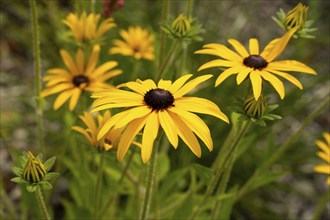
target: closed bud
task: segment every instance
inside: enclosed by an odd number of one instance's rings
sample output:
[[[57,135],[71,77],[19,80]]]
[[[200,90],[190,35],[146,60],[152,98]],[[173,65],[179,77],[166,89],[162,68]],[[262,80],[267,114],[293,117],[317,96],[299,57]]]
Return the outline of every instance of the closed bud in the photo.
[[[300,28],[304,27],[305,23],[307,19],[308,6],[305,5],[301,3],[300,2],[297,6],[288,12],[285,18],[284,23],[287,29],[291,29],[296,27]]]
[[[181,14],[172,22],[171,26],[174,32],[178,35],[182,37],[186,36],[190,30],[191,28],[191,19],[182,14]]]
[[[23,169],[23,178],[30,183],[37,183],[43,180],[43,179],[46,174],[46,170],[44,166],[38,157],[34,157],[34,156],[29,150],[28,155],[28,159]]]
[[[266,99],[261,95],[258,100],[255,100],[254,96],[252,95],[250,95],[244,102],[244,110],[247,116],[249,117],[256,118],[256,119],[262,117],[265,111],[266,107]]]

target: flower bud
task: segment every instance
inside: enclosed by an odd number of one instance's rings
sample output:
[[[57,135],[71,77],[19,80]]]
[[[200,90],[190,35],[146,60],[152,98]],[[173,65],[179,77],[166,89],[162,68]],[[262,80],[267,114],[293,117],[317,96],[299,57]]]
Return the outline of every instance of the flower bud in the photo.
[[[180,36],[186,36],[189,31],[190,31],[191,27],[191,20],[189,18],[182,14],[181,14],[172,22],[171,26],[175,33]]]
[[[305,5],[301,3],[300,2],[297,6],[288,12],[285,18],[284,23],[287,29],[291,29],[295,27],[301,28],[304,27],[305,23],[307,19],[308,6]]]
[[[262,117],[265,111],[266,107],[266,99],[261,95],[258,100],[255,100],[254,96],[252,95],[250,95],[244,102],[244,110],[247,116],[250,117],[254,118],[258,118]]]
[[[28,159],[23,169],[23,178],[30,183],[37,183],[43,180],[43,179],[46,174],[46,170],[44,166],[38,157],[34,157],[34,156],[29,150],[28,153]]]

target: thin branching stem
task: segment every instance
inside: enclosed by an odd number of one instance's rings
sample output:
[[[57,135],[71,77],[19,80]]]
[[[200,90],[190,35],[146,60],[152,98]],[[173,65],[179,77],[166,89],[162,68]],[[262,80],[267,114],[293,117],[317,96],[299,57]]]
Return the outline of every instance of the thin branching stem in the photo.
[[[40,187],[38,186],[36,191],[35,192],[36,198],[38,202],[40,209],[44,218],[44,219],[49,220],[51,219],[47,210],[45,203],[45,201],[42,194]]]
[[[102,177],[104,165],[104,153],[102,152],[100,156],[100,162],[97,175],[96,186],[95,190],[94,205],[94,212],[93,214],[94,218],[92,219],[98,219],[96,218],[98,215],[98,211],[100,196]]]

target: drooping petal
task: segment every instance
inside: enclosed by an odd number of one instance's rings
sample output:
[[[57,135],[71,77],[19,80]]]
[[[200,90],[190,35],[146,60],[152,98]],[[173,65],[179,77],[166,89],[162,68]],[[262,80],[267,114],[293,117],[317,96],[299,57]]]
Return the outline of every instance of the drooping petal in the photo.
[[[299,80],[297,79],[293,76],[287,73],[279,71],[273,70],[267,70],[272,73],[280,76],[287,80],[296,86],[300,89],[304,88],[303,87]]]
[[[189,127],[187,126],[183,120],[174,113],[173,113],[169,111],[170,112],[168,112],[171,118],[172,118],[176,128],[179,135],[182,139],[187,145],[191,150],[197,157],[201,157],[201,148],[199,143],[196,137]]]
[[[260,75],[258,71],[251,71],[250,76],[249,74],[253,90],[253,95],[254,93],[255,100],[258,100],[259,96],[260,98],[262,87],[262,80]]]
[[[249,41],[250,56],[251,55],[259,55],[259,43],[257,39],[255,38],[251,38]]]
[[[199,138],[203,141],[210,151],[214,150],[213,149],[213,144],[209,128],[207,126],[202,119],[201,119],[196,115],[187,111],[184,111],[178,108],[174,108],[176,107],[169,109],[169,111],[170,111],[177,114]]]
[[[230,76],[236,74],[237,74],[242,71],[246,69],[247,68],[249,67],[246,67],[242,65],[243,66],[235,66],[228,69],[227,69],[220,74],[215,83],[215,86],[218,86],[219,85],[226,79]]]
[[[86,130],[78,126],[73,126],[72,129],[80,133],[84,136],[85,136],[88,141],[91,145],[94,145],[95,144],[93,140],[90,136],[86,131]]]
[[[169,142],[173,145],[174,148],[177,148],[178,144],[178,138],[177,133],[174,122],[166,110],[162,111],[158,111],[158,118],[161,125],[165,133],[168,138]]]
[[[270,73],[266,71],[260,71],[261,73],[261,77],[270,83],[275,89],[279,95],[282,100],[285,96],[285,89],[283,84],[277,77]]]
[[[147,120],[149,115],[141,118],[138,118],[129,123],[121,138],[118,146],[117,155],[118,160],[121,161],[125,155],[134,138],[137,134],[142,128],[145,124]]]
[[[234,39],[229,39],[228,42],[234,47],[238,54],[239,53],[243,58],[244,56],[244,58],[249,56],[249,54],[245,47],[238,41]]]
[[[189,92],[196,87],[196,86],[212,77],[212,75],[210,74],[206,75],[204,75],[196,78],[188,82],[183,86],[176,92],[173,94],[174,98],[181,97],[188,93]]]
[[[149,159],[151,155],[153,148],[153,143],[157,136],[159,127],[159,123],[157,115],[158,114],[154,112],[152,113],[151,113],[146,122],[146,124],[144,128],[142,139],[142,143],[141,154],[143,162],[146,163]],[[156,150],[158,149],[153,149]]]
[[[271,70],[288,71],[294,71],[306,73],[316,75],[316,72],[312,69],[304,64],[298,61],[292,60],[284,60],[282,61],[278,61],[269,63],[267,67],[267,69]]]
[[[220,119],[228,123],[229,123],[229,121],[227,117],[219,108],[216,104],[208,100],[203,98],[193,97],[183,97],[175,100],[175,106],[176,108],[191,112],[206,114],[211,115]]]

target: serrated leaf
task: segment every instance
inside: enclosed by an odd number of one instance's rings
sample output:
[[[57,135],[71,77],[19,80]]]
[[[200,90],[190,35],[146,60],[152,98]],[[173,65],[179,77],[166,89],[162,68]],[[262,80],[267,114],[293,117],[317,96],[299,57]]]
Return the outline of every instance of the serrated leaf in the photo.
[[[192,166],[196,172],[197,175],[202,181],[203,182],[207,185],[210,183],[213,175],[213,173],[212,169],[209,168],[201,165],[199,164],[193,164]]]
[[[22,183],[22,178],[20,177],[15,177],[10,180],[13,182],[18,183]]]
[[[44,166],[47,172],[51,169],[56,159],[56,157],[54,156],[50,158],[44,163]]]
[[[17,167],[13,166],[11,169],[14,174],[18,176],[21,176],[23,172],[22,168]]]

